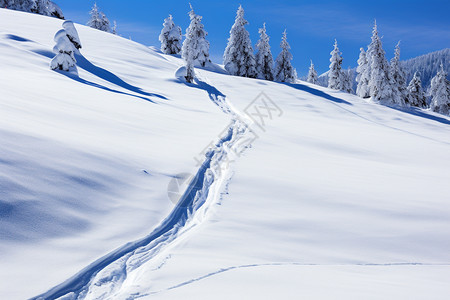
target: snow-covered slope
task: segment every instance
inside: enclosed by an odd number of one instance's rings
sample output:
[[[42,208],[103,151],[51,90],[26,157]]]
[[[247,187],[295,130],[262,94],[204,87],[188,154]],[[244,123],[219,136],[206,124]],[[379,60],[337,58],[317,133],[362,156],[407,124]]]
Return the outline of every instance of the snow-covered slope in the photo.
[[[302,83],[291,85],[227,76],[217,66],[215,72],[196,69],[199,79],[192,85],[183,84],[174,76],[182,61],[119,37],[77,25],[83,46],[82,57],[78,57],[79,78],[48,70],[54,34],[62,26],[60,20],[0,9],[0,299],[22,299],[42,295],[45,300],[65,295],[67,299],[297,299],[302,297],[310,299],[446,299],[450,291],[447,279],[450,275],[450,206],[448,182],[450,178],[450,118],[420,110],[401,111],[365,102],[357,97]],[[174,206],[167,195],[168,184],[180,173],[197,174],[181,199],[182,205]],[[217,144],[205,158],[203,152],[212,142]],[[267,96],[256,98],[263,91]]]
[[[143,46],[110,34],[106,34],[81,26],[77,26],[83,45],[83,57],[78,57],[80,78],[73,78],[49,70],[54,35],[61,27],[62,21],[36,15],[0,9],[0,142],[0,262],[1,299],[21,299],[38,294],[74,274],[91,262],[115,248],[149,233],[171,210],[173,205],[167,197],[167,184],[178,173],[195,171],[197,167],[194,158],[230,121],[210,100],[206,91],[189,87],[176,81],[173,75],[181,62],[163,56]]]

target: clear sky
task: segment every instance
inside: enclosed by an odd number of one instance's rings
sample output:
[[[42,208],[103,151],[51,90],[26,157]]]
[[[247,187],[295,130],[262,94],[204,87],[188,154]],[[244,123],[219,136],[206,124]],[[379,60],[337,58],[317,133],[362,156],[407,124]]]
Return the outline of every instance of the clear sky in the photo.
[[[271,39],[272,53],[278,56],[281,34],[286,27],[294,58],[293,63],[300,76],[306,75],[311,58],[319,73],[327,71],[329,63],[329,55],[336,37],[344,58],[343,67],[355,67],[360,47],[366,47],[370,41],[371,32],[374,19],[376,19],[383,39],[384,47],[388,58],[393,57],[393,50],[397,42],[401,39],[402,60],[450,47],[450,0],[406,1],[386,0],[368,1],[364,0],[332,1],[287,0],[281,1],[267,0],[249,1],[245,0],[235,1],[190,0],[197,14],[202,15],[205,28],[209,32],[208,39],[211,44],[210,54],[214,62],[221,63],[222,57],[238,5],[242,4],[245,10],[246,18],[250,23],[247,27],[254,45],[258,39],[258,29],[265,22]],[[164,18],[172,14],[176,24],[182,27],[184,33],[189,23],[188,13],[189,9],[189,0],[184,1],[174,0],[169,1],[131,0],[97,0],[98,5],[111,21],[116,20],[118,24],[118,31],[120,35],[150,46],[159,46],[158,37]],[[61,7],[67,19],[84,24],[88,21],[90,9],[94,0],[52,0]]]

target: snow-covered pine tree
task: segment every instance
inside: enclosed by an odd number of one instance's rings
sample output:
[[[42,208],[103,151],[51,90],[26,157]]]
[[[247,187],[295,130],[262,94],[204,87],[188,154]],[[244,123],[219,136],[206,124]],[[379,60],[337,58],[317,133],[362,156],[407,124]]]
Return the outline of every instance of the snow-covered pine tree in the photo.
[[[342,86],[342,90],[348,93],[353,94],[353,71],[350,69],[349,69],[345,71],[342,71],[342,75],[343,81]]]
[[[91,10],[90,13],[91,17],[87,25],[92,28],[107,32],[111,32],[110,22],[104,13],[99,11],[99,9],[96,3],[94,3],[94,5]]]
[[[360,48],[360,55],[358,61],[358,66],[356,70],[357,74],[356,80],[358,84],[357,86],[356,93],[359,97],[364,98],[369,98],[370,96],[369,89],[370,71],[370,67],[364,48]]]
[[[447,73],[444,69],[443,64],[441,64],[441,69],[432,80],[430,89],[431,103],[431,109],[432,111],[446,115],[450,115],[450,83],[447,79]]]
[[[281,49],[282,49],[276,60],[275,64],[275,68],[274,72],[275,80],[281,82],[295,83],[296,79],[296,72],[291,63],[293,57],[289,50],[290,46],[287,40],[287,32],[286,29],[283,33],[282,41],[280,45]]]
[[[204,30],[204,26],[201,22],[202,16],[196,15],[191,5],[191,10],[189,13],[190,19],[191,21],[189,26],[186,30],[186,38],[183,43],[182,48],[182,57],[186,60],[189,54],[189,51],[192,51],[192,56],[194,64],[197,64],[203,67],[207,64],[211,62],[209,56],[209,49],[210,43],[205,39],[208,33]]]
[[[317,72],[314,67],[312,60],[311,59],[311,64],[309,70],[307,78],[307,82],[314,84],[317,84],[318,80],[318,76]]]
[[[60,8],[53,2],[49,0],[0,0],[0,7],[8,9],[34,13],[49,16],[55,17],[60,19],[64,19],[64,16]]]
[[[344,90],[344,75],[342,71],[342,64],[343,58],[342,60],[340,49],[339,51],[337,40],[335,40],[334,48],[332,52],[329,54],[331,55],[330,62],[328,77],[328,88],[334,89],[337,90]]]
[[[27,12],[31,12],[35,4],[35,0],[0,0],[0,7],[9,9]]]
[[[263,27],[259,29],[260,38],[256,45],[257,52],[255,57],[256,61],[257,78],[262,79],[273,81],[274,79],[274,69],[273,71],[274,62],[270,47],[269,40],[270,39],[266,32],[266,27],[264,22]]]
[[[386,103],[394,104],[392,97],[392,89],[390,84],[389,73],[389,66],[385,56],[385,52],[382,47],[381,39],[378,34],[377,24],[375,22],[373,30],[372,40],[368,48],[367,55],[370,66],[370,71],[369,90],[372,100],[380,101],[381,100],[388,102]]]
[[[94,5],[89,13],[91,17],[87,24],[88,26],[92,28],[99,29],[102,27],[102,22],[100,14],[100,12],[96,3],[94,3]]]
[[[186,67],[186,74],[185,78],[188,83],[192,83],[194,81],[195,77],[194,62],[192,52],[191,52],[187,55],[188,56],[184,58]]]
[[[117,35],[117,23],[114,19],[113,23],[113,27],[110,29],[112,30],[112,34]]]
[[[395,50],[395,55],[392,59],[390,65],[390,77],[394,103],[401,106],[405,105],[405,101],[407,96],[407,90],[406,75],[403,68],[400,64],[400,42],[397,43]]]
[[[232,75],[254,78],[257,77],[255,56],[254,58],[252,45],[248,31],[244,27],[249,23],[244,17],[244,9],[239,5],[234,23],[230,31],[230,35],[227,46],[224,53],[224,65],[226,70]]]
[[[33,0],[34,4],[32,8],[32,12],[39,14],[46,15],[47,15],[47,8],[48,0]]]
[[[55,17],[61,19],[65,19],[61,10],[54,2],[47,0],[33,0],[35,3],[34,7],[32,11],[32,12],[43,15]]]
[[[78,33],[72,21],[65,21],[62,25],[67,34],[68,39],[69,39],[77,50],[81,49],[82,48]]]
[[[71,69],[76,69],[76,60],[74,54],[75,49],[72,43],[69,39],[65,30],[62,29],[55,34],[54,40],[56,44],[53,50],[56,55],[51,62],[50,66],[52,70],[71,71]]]
[[[407,88],[407,95],[406,104],[412,106],[425,108],[427,106],[425,93],[424,92],[422,86],[421,80],[419,75],[416,71],[413,78]]]
[[[180,27],[175,25],[172,15],[168,15],[170,16],[164,20],[163,27],[160,34],[159,39],[161,43],[161,51],[166,54],[178,54],[181,50],[182,32]]]
[[[112,33],[110,21],[109,20],[103,12],[100,13],[102,22],[102,28],[101,26],[100,30],[110,33]]]

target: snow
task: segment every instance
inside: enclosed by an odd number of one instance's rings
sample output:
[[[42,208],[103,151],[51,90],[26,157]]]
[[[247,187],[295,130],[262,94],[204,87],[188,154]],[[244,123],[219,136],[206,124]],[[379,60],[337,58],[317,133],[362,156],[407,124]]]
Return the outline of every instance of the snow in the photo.
[[[448,179],[450,134],[448,119],[433,119],[435,115],[419,117],[381,106],[365,103],[361,98],[304,84],[279,87],[268,82],[264,89],[270,98],[276,101],[285,114],[268,122],[267,129],[235,165],[234,175],[226,193],[216,207],[208,222],[136,273],[117,299],[137,292],[145,299],[175,299],[201,293],[200,299],[227,299],[244,297],[248,299],[270,299],[275,295],[286,300],[303,296],[315,299],[327,299],[336,292],[338,298],[360,299],[363,294],[369,299],[406,299],[446,299],[450,290],[448,285],[450,216]],[[209,74],[211,81],[240,109],[244,109],[252,95],[251,89],[259,89],[260,82],[247,80],[245,90],[233,91],[225,86],[234,86],[238,81]],[[328,93],[328,98],[319,98],[321,92]],[[219,270],[236,267],[225,274]],[[239,267],[253,265],[264,267]],[[207,275],[219,272],[217,276]]]
[[[41,293],[71,276],[101,256],[128,242],[146,236],[171,210],[173,205],[167,197],[166,189],[171,179],[179,173],[196,171],[195,158],[230,121],[209,99],[208,94],[203,89],[194,89],[175,81],[173,75],[182,62],[178,59],[163,56],[143,46],[113,35],[76,25],[83,47],[84,58],[77,55],[79,78],[66,76],[50,70],[49,64],[53,56],[53,35],[62,27],[62,21],[50,18],[1,9],[0,56],[2,90],[0,106],[0,161],[1,221],[0,232],[0,282],[7,283],[1,285],[0,296],[9,299],[25,299]]]
[[[185,83],[175,77],[183,73],[183,61],[122,38],[75,24],[84,48],[77,57],[79,77],[65,75],[48,69],[54,34],[61,28],[62,20],[0,9],[0,80],[3,84],[0,96],[0,224],[0,283],[0,295],[7,300],[35,297],[61,284],[82,270],[93,271],[100,262],[124,249],[126,254],[101,266],[84,289],[83,299],[267,299],[328,298],[362,299],[446,299],[450,291],[447,278],[450,274],[450,236],[449,176],[450,118],[417,108],[401,110],[366,102],[356,96],[306,83],[285,84],[225,75],[219,65],[210,70],[197,68],[194,83]],[[200,193],[185,192],[186,205],[174,206],[166,194],[170,181],[183,173],[200,175],[190,186]],[[255,108],[267,115],[263,126]],[[69,299],[77,295],[61,288]],[[154,233],[156,238],[140,244]],[[201,157],[203,163],[199,166],[194,158]]]

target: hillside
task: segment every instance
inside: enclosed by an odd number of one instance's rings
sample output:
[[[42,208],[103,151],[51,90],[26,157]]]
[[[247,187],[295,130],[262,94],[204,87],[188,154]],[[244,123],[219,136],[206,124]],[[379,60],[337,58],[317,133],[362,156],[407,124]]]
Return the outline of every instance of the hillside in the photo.
[[[450,164],[450,118],[419,109],[402,111],[366,102],[358,97],[301,82],[291,85],[225,75],[220,65],[196,70],[198,80],[193,84],[185,84],[175,75],[183,60],[119,37],[76,24],[83,47],[77,58],[79,77],[49,70],[54,34],[61,28],[62,20],[25,13],[0,9],[0,178],[0,299],[208,299],[327,299],[331,298],[360,299],[446,299],[449,293],[450,255],[448,251],[450,236],[449,174]]]

